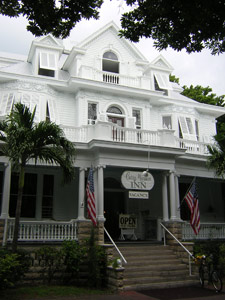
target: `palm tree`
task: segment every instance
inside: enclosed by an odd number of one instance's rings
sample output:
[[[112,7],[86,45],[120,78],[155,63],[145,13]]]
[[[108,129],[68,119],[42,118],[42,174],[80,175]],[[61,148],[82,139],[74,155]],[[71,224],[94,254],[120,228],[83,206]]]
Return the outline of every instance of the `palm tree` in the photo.
[[[8,157],[12,164],[12,168],[19,173],[18,186],[18,194],[15,218],[14,233],[12,245],[13,252],[17,251],[18,236],[21,211],[25,172],[25,168],[29,160],[33,159],[36,165],[37,161],[53,164],[54,163],[62,167],[64,176],[64,182],[69,182],[74,177],[74,168],[73,166],[75,151],[74,145],[64,137],[62,129],[57,125],[49,121],[43,121],[38,123],[34,123],[35,113],[36,109],[32,112],[24,105],[20,103],[16,103],[11,112],[4,121],[0,122],[0,141],[3,142],[0,148],[0,155]]]
[[[215,145],[209,146],[208,145],[208,150],[210,155],[208,158],[208,165],[209,167],[214,169],[217,175],[223,178],[224,178],[225,172],[225,128],[223,128],[218,134],[214,136],[215,142],[216,142]]]

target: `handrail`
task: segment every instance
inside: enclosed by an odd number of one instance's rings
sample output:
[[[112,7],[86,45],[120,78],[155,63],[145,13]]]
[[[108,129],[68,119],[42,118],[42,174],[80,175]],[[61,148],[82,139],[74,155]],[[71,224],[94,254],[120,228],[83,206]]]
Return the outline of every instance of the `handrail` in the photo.
[[[108,237],[117,251],[124,262],[126,265],[127,263],[127,261],[126,260],[119,249],[116,245],[115,243],[109,234],[105,227],[104,226],[104,231],[105,231]]]
[[[166,228],[161,222],[160,224],[163,228],[165,230],[169,233],[180,246],[188,253],[189,257],[189,273],[191,277],[191,264],[190,257],[193,258],[194,258],[194,256],[180,241]],[[165,242],[165,236],[164,238],[164,244]]]

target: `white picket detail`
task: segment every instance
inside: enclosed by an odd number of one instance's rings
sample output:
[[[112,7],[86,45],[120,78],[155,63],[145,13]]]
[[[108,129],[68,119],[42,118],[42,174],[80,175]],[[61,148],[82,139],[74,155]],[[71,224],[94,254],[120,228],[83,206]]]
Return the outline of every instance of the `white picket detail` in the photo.
[[[200,232],[196,236],[190,224],[186,222],[185,221],[182,225],[182,239],[185,241],[190,240],[194,240],[198,239],[202,240],[211,239],[225,239],[225,223],[201,223],[201,227]]]
[[[77,224],[75,220],[72,220],[69,222],[43,221],[20,221],[20,224],[18,241],[54,241],[73,240],[77,240]],[[13,239],[14,223],[14,219],[8,219],[8,241],[12,241]]]

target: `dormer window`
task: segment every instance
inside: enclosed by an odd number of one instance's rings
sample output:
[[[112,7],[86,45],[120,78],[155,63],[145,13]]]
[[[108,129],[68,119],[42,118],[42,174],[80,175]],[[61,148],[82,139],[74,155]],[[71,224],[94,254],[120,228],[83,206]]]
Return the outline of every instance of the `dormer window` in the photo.
[[[39,56],[39,64],[38,75],[46,76],[51,77],[55,77],[56,65],[56,56],[54,53],[42,52],[41,52]]]

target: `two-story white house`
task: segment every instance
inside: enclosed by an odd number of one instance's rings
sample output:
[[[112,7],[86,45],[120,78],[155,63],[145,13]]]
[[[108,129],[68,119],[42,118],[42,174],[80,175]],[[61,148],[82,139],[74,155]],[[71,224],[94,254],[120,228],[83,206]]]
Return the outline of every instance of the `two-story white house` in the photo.
[[[68,48],[59,40],[50,35],[35,39],[32,43],[27,57],[8,54],[0,54],[0,118],[4,119],[11,110],[13,103],[20,101],[32,109],[36,106],[36,122],[49,119],[62,127],[67,138],[75,144],[76,152],[75,164],[76,178],[68,185],[61,185],[62,174],[59,167],[40,164],[36,166],[31,162],[27,168],[26,173],[21,222],[20,241],[58,241],[68,238],[79,239],[78,229],[84,224],[92,222],[87,218],[85,189],[89,167],[93,166],[98,225],[104,226],[114,240],[121,238],[121,225],[118,220],[122,214],[135,219],[134,233],[137,240],[161,240],[160,221],[169,222],[189,221],[188,209],[182,200],[193,178],[197,178],[200,211],[202,228],[198,236],[204,238],[205,233],[225,238],[225,209],[224,205],[225,189],[223,181],[215,176],[214,172],[207,167],[207,145],[214,142],[213,137],[216,133],[216,119],[225,113],[225,108],[199,103],[181,95],[182,89],[178,84],[169,82],[169,76],[174,69],[161,54],[150,63],[135,46],[125,39],[118,37],[118,28],[112,21],[76,46]],[[0,218],[3,224],[8,224],[8,235],[5,227],[3,242],[11,241],[17,193],[17,175],[12,173],[7,158],[0,157]],[[193,235],[188,223],[183,224],[183,239],[191,239]]]

